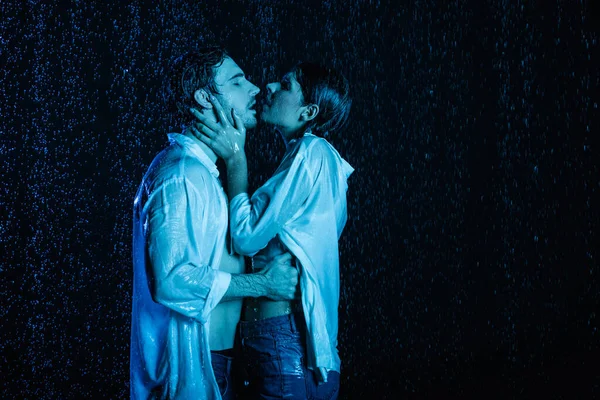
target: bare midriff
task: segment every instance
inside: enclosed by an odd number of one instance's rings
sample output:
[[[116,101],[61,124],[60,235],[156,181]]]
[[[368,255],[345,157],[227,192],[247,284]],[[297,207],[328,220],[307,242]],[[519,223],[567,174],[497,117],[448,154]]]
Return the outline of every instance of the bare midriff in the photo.
[[[233,348],[236,328],[241,316],[243,301],[241,300],[231,300],[219,303],[212,311],[210,317],[209,341],[211,350],[224,350]],[[236,254],[232,255],[227,251],[227,244],[224,248],[219,270],[235,274],[243,273],[245,269],[244,257]]]
[[[245,300],[243,318],[244,321],[256,321],[268,318],[276,317],[302,311],[301,299],[290,301],[278,301],[272,300],[266,297],[260,297],[258,298],[248,298]],[[288,251],[277,237],[269,243],[265,249],[261,250],[258,254],[266,256],[269,260]],[[253,265],[253,273],[259,270]]]
[[[243,321],[256,321],[268,318],[276,317],[302,311],[301,300],[287,301],[274,301],[267,298],[261,298],[251,298],[247,299],[244,308]]]

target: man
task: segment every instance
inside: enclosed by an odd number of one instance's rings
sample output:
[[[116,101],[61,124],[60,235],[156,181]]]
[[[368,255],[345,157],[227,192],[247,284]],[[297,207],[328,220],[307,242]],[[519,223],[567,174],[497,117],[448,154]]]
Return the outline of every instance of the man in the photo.
[[[233,386],[229,375],[234,338],[241,311],[243,297],[267,297],[277,300],[294,298],[298,279],[297,272],[291,265],[291,257],[288,253],[272,261],[261,273],[245,274],[243,258],[230,252],[227,235],[228,215],[228,202],[218,177],[215,153],[190,133],[191,116],[188,109],[195,108],[208,118],[215,118],[213,102],[218,102],[231,118],[234,111],[247,129],[256,126],[255,97],[260,90],[247,80],[242,70],[221,48],[208,48],[179,57],[170,69],[166,85],[166,94],[169,110],[176,115],[184,128],[182,134],[169,134],[170,146],[156,156],[144,177],[134,201],[134,279],[131,344],[131,397],[135,399],[210,399],[231,398]]]

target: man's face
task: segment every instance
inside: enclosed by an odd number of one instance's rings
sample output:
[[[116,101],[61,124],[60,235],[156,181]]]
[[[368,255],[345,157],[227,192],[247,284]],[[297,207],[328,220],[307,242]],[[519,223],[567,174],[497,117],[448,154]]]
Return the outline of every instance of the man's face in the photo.
[[[215,94],[215,96],[223,108],[229,121],[233,123],[231,110],[233,109],[242,120],[246,128],[253,128],[257,125],[256,112],[253,108],[256,104],[255,97],[259,92],[259,88],[247,80],[243,71],[231,58],[225,57],[221,65],[216,68],[214,78],[217,88],[220,94]]]

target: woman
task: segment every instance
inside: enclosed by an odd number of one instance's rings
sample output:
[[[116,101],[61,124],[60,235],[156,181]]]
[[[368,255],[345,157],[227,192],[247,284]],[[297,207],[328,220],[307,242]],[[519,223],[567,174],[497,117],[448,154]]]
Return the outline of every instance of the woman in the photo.
[[[271,258],[284,252],[292,252],[300,272],[301,297],[294,301],[273,301],[263,298],[247,301],[243,320],[240,324],[240,336],[243,355],[248,364],[250,397],[261,398],[336,399],[339,389],[340,360],[337,349],[339,286],[339,264],[338,241],[347,219],[346,199],[347,181],[353,169],[324,138],[329,132],[340,131],[346,123],[351,103],[346,79],[334,70],[310,63],[299,63],[279,82],[267,84],[267,97],[261,115],[263,121],[274,126],[286,143],[286,152],[275,174],[249,199],[246,156],[244,151],[245,131],[241,119],[233,112],[231,124],[217,101],[212,100],[219,122],[214,123],[194,112],[200,122],[194,133],[226,161],[230,204],[230,229],[236,252],[251,256],[258,253],[253,262],[254,269],[260,268]]]

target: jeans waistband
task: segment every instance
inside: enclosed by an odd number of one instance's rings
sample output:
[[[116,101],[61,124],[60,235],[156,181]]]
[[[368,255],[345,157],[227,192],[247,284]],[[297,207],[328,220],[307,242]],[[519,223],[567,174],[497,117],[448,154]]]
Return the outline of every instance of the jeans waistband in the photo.
[[[240,321],[239,326],[240,338],[249,337],[284,330],[294,332],[302,332],[305,326],[305,320],[303,314],[299,312],[293,313],[281,316],[254,321]]]
[[[214,370],[223,370],[226,374],[230,373],[233,361],[233,357],[226,356],[213,351],[211,351],[211,361]]]

